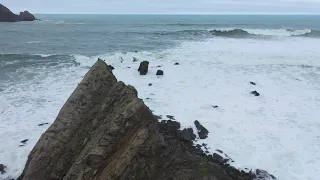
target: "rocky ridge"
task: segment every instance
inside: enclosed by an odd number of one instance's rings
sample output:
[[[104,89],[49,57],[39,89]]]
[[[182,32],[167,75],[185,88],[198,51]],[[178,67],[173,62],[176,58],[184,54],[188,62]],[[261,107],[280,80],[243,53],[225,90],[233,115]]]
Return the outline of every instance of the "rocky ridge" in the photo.
[[[0,22],[10,22],[27,21],[33,21],[37,19],[31,13],[27,11],[22,12],[21,11],[19,15],[17,15],[13,13],[5,6],[1,4],[0,5]]]
[[[61,109],[55,121],[40,138],[28,157],[24,171],[18,179],[23,180],[109,180],[169,180],[173,179],[180,180],[251,180],[257,178],[274,178],[266,172],[261,170],[247,173],[239,170],[229,165],[227,160],[217,154],[209,155],[203,151],[199,145],[194,146],[193,141],[196,137],[191,128],[180,130],[180,123],[172,120],[165,120],[158,122],[157,116],[153,115],[150,109],[138,98],[138,94],[135,88],[116,79],[108,65],[99,59],[84,77],[82,81],[74,91]]]

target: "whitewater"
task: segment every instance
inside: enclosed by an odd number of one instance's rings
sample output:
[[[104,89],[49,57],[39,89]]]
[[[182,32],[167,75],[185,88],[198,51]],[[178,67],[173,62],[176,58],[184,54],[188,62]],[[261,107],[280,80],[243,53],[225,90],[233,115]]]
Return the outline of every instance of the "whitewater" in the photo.
[[[154,113],[166,119],[166,115],[172,115],[181,123],[182,128],[189,127],[195,128],[193,122],[198,119],[209,131],[209,137],[203,140],[197,139],[198,144],[207,143],[211,153],[221,150],[235,161],[230,165],[246,170],[261,168],[272,174],[280,180],[318,180],[318,172],[320,172],[320,122],[318,118],[320,114],[320,56],[318,30],[308,29],[265,29],[222,27],[214,27],[201,30],[165,32],[166,34],[175,33],[186,34],[190,37],[198,36],[205,37],[197,40],[181,39],[168,48],[132,51],[113,51],[92,55],[77,53],[67,55],[54,53],[14,54],[2,53],[0,57],[0,163],[7,166],[7,173],[0,175],[0,179],[15,178],[20,175],[30,152],[41,135],[55,119],[59,111],[85,74],[99,57],[115,68],[113,72],[118,80],[134,86],[138,90],[138,95]],[[140,61],[146,60],[150,62],[148,75],[140,76],[137,70],[140,62],[133,62],[133,56]],[[25,44],[40,45],[46,41],[28,39]],[[164,76],[155,76],[158,69],[164,70]],[[249,94],[255,90],[259,92],[260,96]],[[28,138],[26,143],[20,142]],[[256,85],[249,84],[254,81]],[[174,65],[177,61],[180,65]]]

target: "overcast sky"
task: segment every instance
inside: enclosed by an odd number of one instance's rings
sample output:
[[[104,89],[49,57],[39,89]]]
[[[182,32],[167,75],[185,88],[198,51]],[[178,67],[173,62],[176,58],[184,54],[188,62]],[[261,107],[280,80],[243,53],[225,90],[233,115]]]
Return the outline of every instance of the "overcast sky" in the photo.
[[[111,14],[117,13],[132,14],[140,13],[155,14],[163,13],[166,14],[199,14],[232,13],[313,13],[320,14],[320,0],[243,0],[0,0],[0,2],[16,13],[17,13],[26,9],[33,13],[81,13],[88,14],[86,13]]]

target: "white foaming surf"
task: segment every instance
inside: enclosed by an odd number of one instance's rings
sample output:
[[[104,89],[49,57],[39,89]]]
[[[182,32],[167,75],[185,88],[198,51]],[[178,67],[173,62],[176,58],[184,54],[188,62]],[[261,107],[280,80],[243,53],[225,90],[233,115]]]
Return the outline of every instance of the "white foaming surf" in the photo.
[[[208,143],[211,153],[220,148],[235,161],[232,165],[241,168],[261,168],[276,176],[280,180],[317,180],[320,169],[319,137],[320,123],[317,118],[320,114],[318,108],[320,104],[320,82],[318,78],[320,74],[320,54],[318,50],[319,39],[290,38],[279,40],[236,39],[216,38],[203,42],[185,42],[173,49],[154,52],[141,52],[115,53],[92,57],[78,55],[74,57],[81,66],[63,67],[59,69],[38,69],[36,78],[31,81],[22,81],[17,84],[13,82],[9,83],[0,96],[1,101],[0,132],[0,142],[9,142],[0,146],[0,159],[8,168],[8,173],[0,176],[0,179],[9,175],[16,177],[21,173],[25,162],[29,153],[42,133],[48,126],[38,126],[38,124],[46,122],[52,123],[60,109],[83,76],[99,57],[115,67],[114,73],[118,79],[136,87],[139,96],[158,115],[173,115],[185,127],[194,127],[193,120],[199,120],[209,131],[209,138],[202,140],[197,140],[197,144]],[[145,60],[150,61],[150,68],[147,76],[140,76],[137,70],[140,62],[133,62],[133,56],[140,61]],[[155,73],[159,69],[164,70],[164,76],[158,78]],[[30,139],[24,147],[18,147],[22,139]],[[249,93],[254,90],[258,91],[262,96],[256,97]],[[256,86],[250,85],[250,81],[256,82]],[[20,73],[25,73],[26,69],[22,69]],[[181,65],[173,65],[177,61]],[[154,86],[147,86],[150,82]],[[220,107],[214,109],[215,104]]]
[[[259,35],[276,36],[296,36],[303,35],[309,33],[311,33],[311,30],[309,29],[291,30],[289,29],[243,29],[246,31],[251,34]]]
[[[27,44],[38,44],[42,42],[43,41],[31,41],[27,42]]]
[[[300,36],[308,35],[308,34],[312,33],[312,30],[308,29],[298,29],[294,30],[288,29],[254,29],[246,28],[242,29],[236,28],[215,28],[211,29],[208,29],[209,32],[218,32],[216,31],[224,32],[227,37],[228,33],[236,33],[236,31],[241,31],[239,35],[246,33],[249,35],[268,36],[281,37]]]

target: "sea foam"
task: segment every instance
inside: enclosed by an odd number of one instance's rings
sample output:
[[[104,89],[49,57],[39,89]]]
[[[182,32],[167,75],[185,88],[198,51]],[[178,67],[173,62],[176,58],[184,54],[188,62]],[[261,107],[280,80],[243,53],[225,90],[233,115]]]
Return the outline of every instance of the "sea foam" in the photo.
[[[8,174],[0,175],[0,179],[9,176],[16,177],[21,173],[28,155],[38,139],[48,126],[38,126],[38,124],[46,122],[52,123],[63,104],[70,95],[82,77],[95,62],[98,57],[103,59],[109,64],[115,67],[114,72],[118,79],[137,88],[139,97],[158,115],[173,115],[185,127],[195,128],[192,121],[199,120],[209,131],[209,138],[204,140],[197,140],[197,144],[207,143],[211,153],[218,149],[222,150],[235,161],[232,165],[242,169],[247,168],[251,169],[258,168],[266,170],[281,180],[298,180],[305,179],[314,180],[318,179],[320,152],[320,140],[319,131],[320,127],[318,106],[320,108],[320,83],[319,79],[320,71],[320,55],[318,49],[318,39],[296,37],[289,38],[268,40],[258,39],[251,39],[215,38],[200,42],[184,42],[174,48],[162,51],[119,52],[89,57],[81,55],[73,55],[71,59],[74,63],[59,61],[60,65],[52,66],[36,67],[32,66],[21,67],[10,73],[10,77],[23,77],[27,78],[26,74],[35,73],[28,79],[21,79],[17,81],[7,81],[0,95],[1,102],[0,107],[0,142],[7,142],[0,146],[0,161],[8,167]],[[140,76],[137,70],[140,62],[133,62],[133,56],[140,61],[145,60],[150,61],[150,68],[147,76]],[[155,72],[159,69],[164,70],[164,76],[158,77]],[[20,140],[29,139],[25,146],[19,148]],[[258,91],[261,96],[255,97],[249,93],[254,90]],[[256,82],[256,87],[249,83],[251,81]],[[177,61],[181,65],[173,65]],[[45,58],[53,58],[57,56],[50,56]],[[150,82],[154,86],[147,86]],[[214,109],[215,104],[220,107]]]

